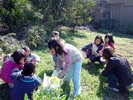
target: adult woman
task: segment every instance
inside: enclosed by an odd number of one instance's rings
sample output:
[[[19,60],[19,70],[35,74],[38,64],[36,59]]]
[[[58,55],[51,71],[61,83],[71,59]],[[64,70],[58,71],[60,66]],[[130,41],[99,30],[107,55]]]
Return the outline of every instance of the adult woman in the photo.
[[[81,73],[82,56],[79,50],[74,46],[70,44],[66,43],[59,39],[55,38],[51,38],[48,42],[48,48],[50,49],[50,53],[51,51],[53,55],[54,54],[58,57],[56,69],[58,72],[61,68],[63,63],[64,63],[64,65],[63,69],[58,75],[59,78],[63,78],[64,76],[64,81],[70,81],[71,77],[73,79],[74,89],[73,95],[77,96],[80,95],[81,90],[80,83],[80,71]]]
[[[106,66],[104,70],[102,71],[102,75],[107,77],[108,79],[109,84],[107,88],[108,88],[117,92],[119,91],[119,87],[121,87],[125,89],[129,87],[130,87],[133,82],[133,73],[131,69],[128,61],[127,60],[127,59],[120,55],[113,52],[112,49],[107,47],[108,48],[105,48],[102,55],[106,62]]]

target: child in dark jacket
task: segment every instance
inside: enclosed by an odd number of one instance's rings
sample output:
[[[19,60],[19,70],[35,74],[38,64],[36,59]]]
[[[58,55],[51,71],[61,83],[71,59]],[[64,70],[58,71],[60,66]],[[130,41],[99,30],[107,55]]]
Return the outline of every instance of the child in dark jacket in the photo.
[[[27,94],[28,96],[28,100],[33,100],[32,95],[33,91],[38,88],[39,85],[41,84],[42,80],[38,77],[35,75],[34,76],[35,68],[35,64],[28,62],[26,62],[24,66],[22,71],[17,72],[13,72],[11,75],[12,81],[13,79],[14,86],[11,90],[10,95],[11,100],[24,100],[24,95]]]
[[[92,43],[90,43],[86,45],[82,48],[82,51],[85,52],[86,58],[89,58],[92,64],[93,63],[96,61],[98,61],[102,66],[104,64],[104,60],[101,59],[102,56],[99,54],[99,51],[101,51],[103,47],[103,40],[101,36],[99,35],[98,34],[95,38],[94,42]]]
[[[102,71],[102,75],[107,77],[108,79],[108,81],[109,83],[107,88],[112,90],[116,92],[120,91],[119,90],[119,87],[122,87],[124,89],[129,89],[127,88],[131,87],[131,85],[133,82],[133,73],[129,64],[129,63],[126,58],[118,54],[114,53],[112,49],[110,48],[112,47],[108,47],[104,49],[103,54],[103,58],[104,58],[106,62],[106,66],[104,70]]]

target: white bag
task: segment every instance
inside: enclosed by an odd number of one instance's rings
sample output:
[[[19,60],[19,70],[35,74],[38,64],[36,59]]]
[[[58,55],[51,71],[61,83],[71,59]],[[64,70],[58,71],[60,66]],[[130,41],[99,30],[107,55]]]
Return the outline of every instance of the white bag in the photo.
[[[58,74],[56,70],[54,70],[52,76],[50,77],[45,74],[47,73],[44,73],[43,86],[44,90],[52,91],[54,89],[58,89],[60,85],[60,83],[59,85],[60,79],[56,76],[58,76]]]

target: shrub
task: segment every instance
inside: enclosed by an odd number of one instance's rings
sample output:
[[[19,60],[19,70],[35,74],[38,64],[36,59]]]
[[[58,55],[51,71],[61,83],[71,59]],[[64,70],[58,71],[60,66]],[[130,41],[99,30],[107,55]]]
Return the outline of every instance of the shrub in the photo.
[[[100,33],[103,33],[106,34],[110,32],[106,29],[103,29],[102,28],[98,29],[99,34]]]
[[[131,22],[128,26],[127,33],[133,35],[133,22]]]
[[[93,22],[92,25],[94,29],[98,30],[100,27],[100,23],[98,22]]]
[[[66,98],[66,96],[61,94],[62,93],[61,90],[52,90],[52,92],[48,92],[50,91],[43,90],[43,87],[41,85],[38,90],[39,91],[34,91],[33,95],[33,99],[36,100],[65,100]]]
[[[33,27],[30,31],[29,30],[28,36],[25,40],[26,44],[32,49],[38,47],[39,46],[43,46],[45,42],[45,34],[46,34],[45,30],[38,26]]]

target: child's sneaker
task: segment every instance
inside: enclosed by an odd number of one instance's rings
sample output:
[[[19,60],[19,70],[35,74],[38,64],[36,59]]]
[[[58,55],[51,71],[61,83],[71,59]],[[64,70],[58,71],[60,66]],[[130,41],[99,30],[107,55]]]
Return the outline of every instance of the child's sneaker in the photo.
[[[107,88],[116,92],[119,92],[119,89],[110,87],[108,86]]]
[[[133,86],[131,85],[130,85],[125,88],[127,89],[131,89]]]

